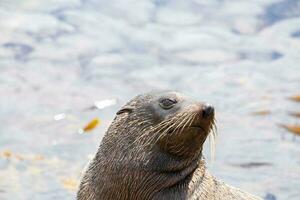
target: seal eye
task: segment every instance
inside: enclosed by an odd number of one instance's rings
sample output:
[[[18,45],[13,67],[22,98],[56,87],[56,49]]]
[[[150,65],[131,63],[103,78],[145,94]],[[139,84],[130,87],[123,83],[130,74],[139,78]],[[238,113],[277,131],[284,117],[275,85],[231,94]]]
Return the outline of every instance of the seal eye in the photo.
[[[168,99],[163,99],[161,100],[159,105],[164,109],[169,109],[173,107],[177,102],[176,100]]]

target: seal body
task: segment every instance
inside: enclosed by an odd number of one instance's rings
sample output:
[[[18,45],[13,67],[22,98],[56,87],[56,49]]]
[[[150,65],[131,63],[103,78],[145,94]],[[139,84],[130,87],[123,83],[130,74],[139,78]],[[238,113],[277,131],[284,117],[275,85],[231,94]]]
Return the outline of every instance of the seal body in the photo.
[[[254,200],[259,198],[225,184],[211,175],[206,168],[202,153],[203,144],[210,133],[214,137],[214,107],[173,91],[165,91],[163,92],[153,92],[137,96],[118,111],[114,120],[108,129],[100,145],[96,154],[85,173],[81,181],[77,195],[77,200],[98,200],[102,199],[115,200],[133,200],[172,199],[176,200],[209,199],[221,199],[225,200],[240,199]]]

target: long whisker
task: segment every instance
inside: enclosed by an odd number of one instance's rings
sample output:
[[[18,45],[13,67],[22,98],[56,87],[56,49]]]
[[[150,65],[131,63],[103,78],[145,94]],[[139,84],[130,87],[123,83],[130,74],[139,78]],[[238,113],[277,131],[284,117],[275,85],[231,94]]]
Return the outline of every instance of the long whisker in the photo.
[[[174,127],[174,126],[179,124],[178,121],[180,121],[182,117],[183,116],[175,116],[175,118],[174,116],[175,120],[171,120],[170,119],[169,124],[173,124],[170,126]],[[163,134],[167,131],[165,131],[161,134]]]
[[[211,126],[211,131],[209,135],[210,149],[210,157],[211,163],[213,163],[215,156],[216,143],[216,139],[217,135],[216,134],[216,129],[215,120],[214,118]]]

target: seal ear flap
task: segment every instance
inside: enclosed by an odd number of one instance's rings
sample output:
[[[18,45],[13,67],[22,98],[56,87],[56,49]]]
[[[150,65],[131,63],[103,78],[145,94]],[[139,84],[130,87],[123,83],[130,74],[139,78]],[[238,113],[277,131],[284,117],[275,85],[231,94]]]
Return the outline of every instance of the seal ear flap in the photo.
[[[118,115],[124,113],[128,113],[128,114],[132,112],[133,111],[133,107],[125,106],[127,107],[124,107],[117,112],[116,115]]]

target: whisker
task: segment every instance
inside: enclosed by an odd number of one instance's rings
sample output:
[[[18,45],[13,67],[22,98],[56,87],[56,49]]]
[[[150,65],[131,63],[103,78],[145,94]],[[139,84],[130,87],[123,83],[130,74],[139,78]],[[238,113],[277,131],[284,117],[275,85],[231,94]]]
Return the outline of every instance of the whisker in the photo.
[[[191,114],[187,115],[189,116],[186,116],[184,125],[182,127],[179,131],[179,134],[182,133],[182,132],[186,126],[187,124],[191,119]]]
[[[215,157],[216,141],[217,134],[216,133],[216,127],[215,120],[214,118],[211,126],[211,130],[209,135],[210,149],[210,162],[213,163]]]
[[[179,123],[178,124],[174,130],[175,133],[179,128],[180,130],[181,125],[185,123],[185,119],[187,115],[186,113],[185,115],[181,116],[185,118],[181,119],[182,121]]]

